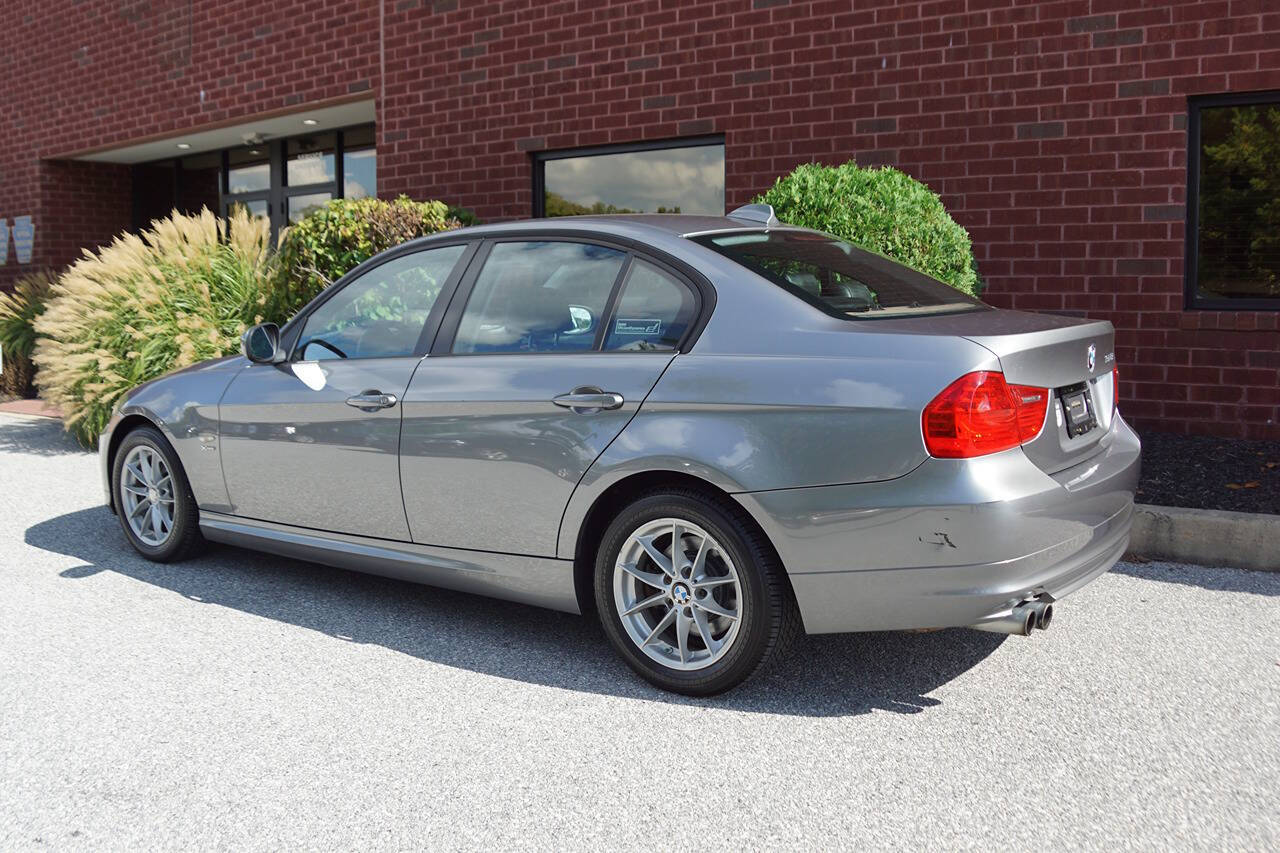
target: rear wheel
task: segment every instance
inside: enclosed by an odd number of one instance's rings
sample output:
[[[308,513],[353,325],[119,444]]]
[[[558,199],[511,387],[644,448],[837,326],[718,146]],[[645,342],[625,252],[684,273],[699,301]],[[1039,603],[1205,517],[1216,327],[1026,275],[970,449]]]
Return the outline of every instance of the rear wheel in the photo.
[[[675,490],[646,495],[620,512],[603,536],[595,570],[595,597],[602,624],[613,647],[637,673],[661,688],[691,695],[712,695],[732,688],[768,665],[786,646],[799,627],[799,617],[777,560],[757,529],[737,513],[695,491]]]
[[[151,427],[139,427],[126,434],[117,450],[113,463],[112,486],[116,513],[126,537],[137,551],[148,559],[159,562],[177,561],[191,555],[203,542],[198,526],[198,510],[186,476],[171,446],[159,431]]]

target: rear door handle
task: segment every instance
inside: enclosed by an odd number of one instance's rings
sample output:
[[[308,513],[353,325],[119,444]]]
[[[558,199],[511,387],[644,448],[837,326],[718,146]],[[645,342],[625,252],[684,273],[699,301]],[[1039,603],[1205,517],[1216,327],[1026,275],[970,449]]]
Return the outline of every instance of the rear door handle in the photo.
[[[579,414],[588,413],[593,411],[617,409],[621,407],[625,401],[621,394],[614,392],[608,392],[592,387],[575,388],[573,392],[556,396],[551,400],[555,405],[570,409]]]
[[[393,394],[385,394],[375,390],[368,390],[348,398],[346,404],[367,412],[371,412],[395,406],[399,399]]]

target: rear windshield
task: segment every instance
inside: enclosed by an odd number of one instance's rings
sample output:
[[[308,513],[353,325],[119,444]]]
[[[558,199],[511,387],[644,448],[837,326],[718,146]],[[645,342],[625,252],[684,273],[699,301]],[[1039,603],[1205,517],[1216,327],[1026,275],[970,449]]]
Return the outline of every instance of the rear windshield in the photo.
[[[760,231],[701,235],[691,238],[742,265],[829,314],[847,319],[864,319],[981,310],[988,306],[922,273],[828,235],[804,231]]]

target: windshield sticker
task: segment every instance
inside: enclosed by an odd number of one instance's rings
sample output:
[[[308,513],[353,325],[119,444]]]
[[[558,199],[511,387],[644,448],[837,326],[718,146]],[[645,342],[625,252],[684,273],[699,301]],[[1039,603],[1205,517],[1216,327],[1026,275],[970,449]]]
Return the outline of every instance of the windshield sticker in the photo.
[[[659,319],[628,319],[618,318],[615,324],[615,334],[624,335],[661,335],[663,322]]]

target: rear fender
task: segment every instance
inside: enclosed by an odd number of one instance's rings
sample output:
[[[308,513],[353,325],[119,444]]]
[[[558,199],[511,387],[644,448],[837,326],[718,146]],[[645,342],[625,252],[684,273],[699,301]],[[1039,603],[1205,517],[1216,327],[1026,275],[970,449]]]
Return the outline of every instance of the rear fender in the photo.
[[[991,352],[961,338],[930,342],[933,348],[945,347],[954,358],[910,358],[892,351],[880,357],[735,357],[683,355],[673,362],[632,420],[585,473],[566,506],[558,535],[557,556],[572,559],[579,533],[593,505],[612,486],[631,475],[666,471],[697,478],[728,494],[835,484],[878,482],[896,479],[917,468],[927,457],[920,430],[920,413],[928,399],[966,370],[991,368],[997,363]]]

